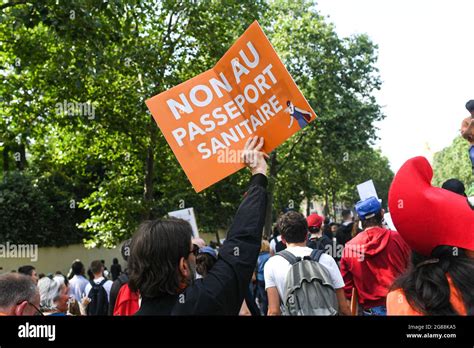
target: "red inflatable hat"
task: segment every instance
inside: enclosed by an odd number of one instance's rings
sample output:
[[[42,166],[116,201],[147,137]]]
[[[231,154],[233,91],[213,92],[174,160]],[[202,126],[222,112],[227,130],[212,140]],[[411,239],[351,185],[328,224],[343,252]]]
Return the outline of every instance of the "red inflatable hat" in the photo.
[[[474,211],[463,196],[441,188],[433,187],[431,183],[433,172],[429,162],[423,157],[416,157],[407,161],[400,169],[396,175],[390,187],[388,203],[393,222],[397,230],[412,249],[425,256],[430,256],[433,249],[438,246],[445,245],[467,249],[474,250]]]

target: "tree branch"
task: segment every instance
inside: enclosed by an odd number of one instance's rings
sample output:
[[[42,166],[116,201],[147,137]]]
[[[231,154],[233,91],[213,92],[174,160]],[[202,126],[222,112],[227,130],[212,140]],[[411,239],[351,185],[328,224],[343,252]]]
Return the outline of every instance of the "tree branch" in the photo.
[[[283,161],[279,167],[276,172],[277,175],[286,164],[287,164],[290,157],[292,153],[295,148],[302,140],[305,133],[303,132],[302,132],[299,137],[294,143],[285,157]]]

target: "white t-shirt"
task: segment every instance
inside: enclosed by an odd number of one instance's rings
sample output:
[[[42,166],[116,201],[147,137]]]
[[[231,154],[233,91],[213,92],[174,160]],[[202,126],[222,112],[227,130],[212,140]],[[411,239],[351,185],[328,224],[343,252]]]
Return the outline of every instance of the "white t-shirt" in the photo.
[[[111,280],[107,280],[103,285],[103,286],[107,293],[109,304],[110,302],[110,293],[113,283]],[[85,293],[88,298],[89,294],[89,293],[92,288],[91,284],[89,283],[88,283],[85,289]],[[105,278],[103,277],[101,277],[97,279],[94,279],[94,283],[98,284],[104,280]]]
[[[276,287],[278,291],[281,300],[282,302],[286,289],[286,281],[287,275],[291,267],[290,263],[286,259],[281,256],[275,255],[270,258],[266,263],[264,267],[265,288]],[[343,288],[345,284],[339,269],[334,259],[329,254],[322,254],[318,262],[327,269],[335,289]],[[308,256],[312,253],[313,249],[308,247],[303,247],[298,246],[294,247],[288,247],[287,250],[297,257],[303,257]]]

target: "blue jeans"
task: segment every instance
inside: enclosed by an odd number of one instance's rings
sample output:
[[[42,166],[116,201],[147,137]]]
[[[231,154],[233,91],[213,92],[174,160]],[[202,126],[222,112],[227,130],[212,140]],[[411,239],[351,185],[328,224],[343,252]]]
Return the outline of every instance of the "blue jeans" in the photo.
[[[364,309],[363,312],[363,316],[385,316],[387,315],[387,311],[386,306],[376,306],[378,307],[373,307],[369,309]]]

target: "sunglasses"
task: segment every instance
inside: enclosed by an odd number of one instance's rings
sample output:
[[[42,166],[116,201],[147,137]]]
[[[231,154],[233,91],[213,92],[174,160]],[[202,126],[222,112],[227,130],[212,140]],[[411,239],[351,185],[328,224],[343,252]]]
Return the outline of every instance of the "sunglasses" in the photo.
[[[193,249],[188,253],[191,254],[191,253],[196,257],[197,257],[199,253],[199,248],[200,250],[199,246],[198,246],[195,244],[193,244]]]
[[[27,304],[33,307],[35,310],[36,311],[34,315],[33,313],[33,316],[44,316],[44,314],[42,312],[38,307],[31,303],[32,302],[27,301]],[[21,301],[16,305],[20,305],[23,301]]]

